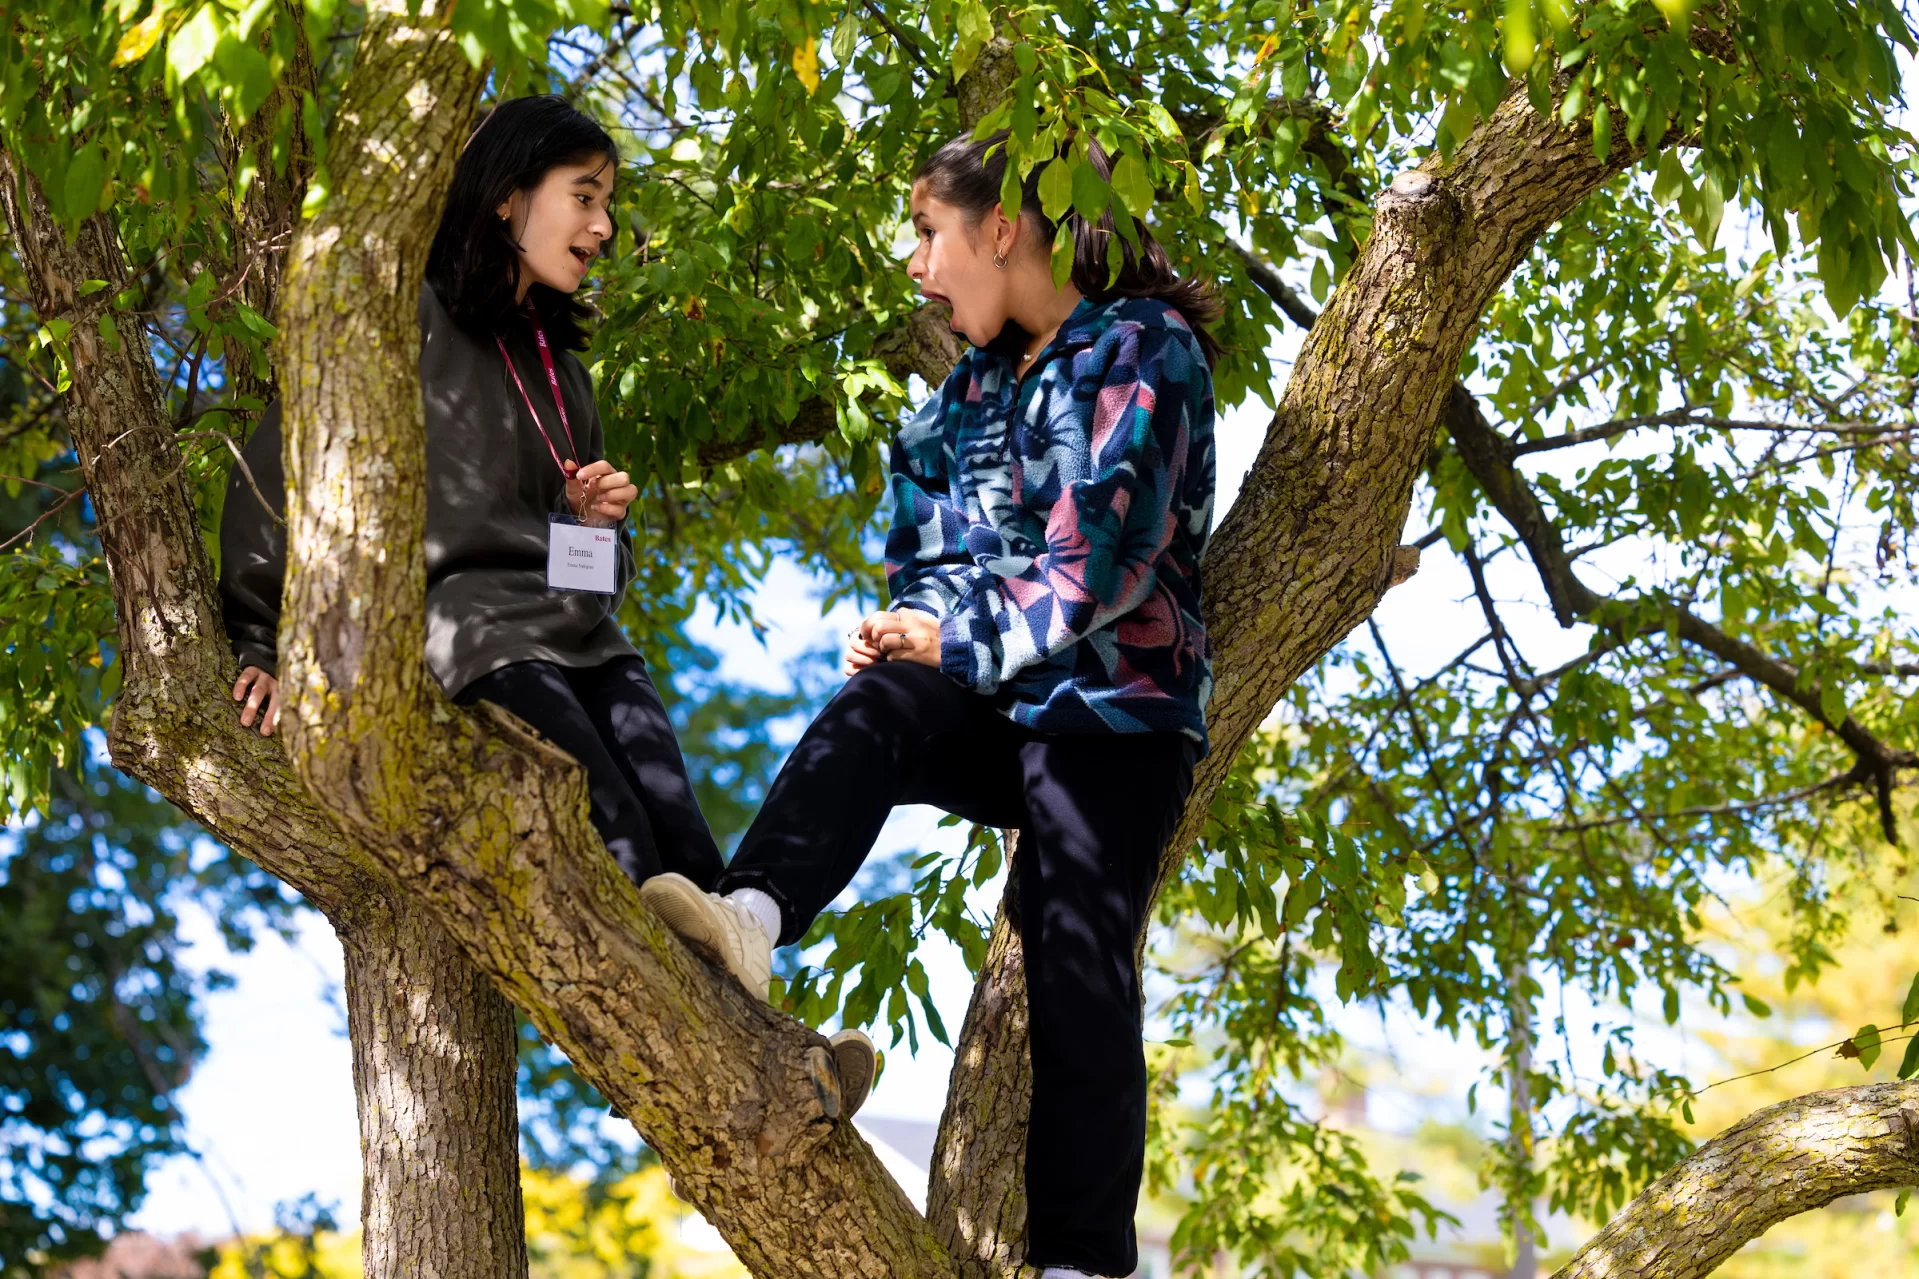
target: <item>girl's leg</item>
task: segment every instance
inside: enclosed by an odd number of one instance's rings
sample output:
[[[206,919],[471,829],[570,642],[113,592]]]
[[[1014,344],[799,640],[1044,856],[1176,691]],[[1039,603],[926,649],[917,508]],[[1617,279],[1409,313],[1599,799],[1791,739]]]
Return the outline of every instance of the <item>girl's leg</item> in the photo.
[[[673,727],[642,659],[622,656],[595,667],[567,670],[567,677],[603,742],[648,816],[662,870],[681,874],[703,889],[712,890],[724,866],[713,835],[699,807]]]
[[[893,806],[904,801],[934,803],[978,820],[1010,825],[1019,821],[1018,729],[981,699],[930,667],[891,661],[852,675],[810,726],[786,762],[719,884],[723,894],[751,887],[768,895],[779,908],[781,927],[776,946],[795,943],[857,873]]]
[[[592,822],[619,866],[638,883],[661,872],[660,859],[652,824],[628,777],[614,758],[561,667],[546,661],[524,661],[503,666],[465,686],[454,700],[465,706],[484,699],[501,706],[529,724],[543,737],[579,762],[586,769]]]
[[[1028,1206],[1027,1263],[1035,1268],[1066,1267],[1101,1276],[1131,1275],[1138,1262],[1133,1223],[1143,1166],[1147,1091],[1135,951],[1162,852],[1190,792],[1196,748],[1183,736],[1115,735],[1034,739],[1021,749],[1027,816],[1015,865],[1020,879],[1020,922],[1028,993],[1033,1087],[1025,1166]]]

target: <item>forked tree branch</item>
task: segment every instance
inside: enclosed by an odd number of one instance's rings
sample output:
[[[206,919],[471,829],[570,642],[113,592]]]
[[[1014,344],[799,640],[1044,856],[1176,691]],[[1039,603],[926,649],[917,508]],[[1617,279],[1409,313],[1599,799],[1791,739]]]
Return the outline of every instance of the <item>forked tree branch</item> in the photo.
[[[1499,434],[1486,419],[1476,397],[1461,383],[1453,384],[1442,418],[1468,469],[1528,549],[1562,628],[1583,620],[1600,626],[1604,635],[1594,652],[1615,648],[1631,639],[1625,615],[1650,606],[1671,622],[1680,638],[1717,656],[1833,732],[1852,750],[1861,765],[1835,780],[1873,786],[1884,835],[1893,844],[1900,842],[1892,797],[1897,771],[1919,767],[1919,753],[1882,743],[1849,714],[1836,723],[1825,713],[1819,684],[1803,680],[1797,670],[1703,620],[1683,604],[1674,600],[1614,599],[1592,592],[1578,577],[1562,537],[1515,463],[1517,456],[1564,443],[1584,443],[1650,424],[1718,425],[1738,429],[1791,430],[1787,426],[1695,417],[1686,409],[1613,423],[1540,442],[1515,442]],[[1310,329],[1318,317],[1258,256],[1235,242],[1252,278],[1296,322]],[[1873,423],[1827,424],[1832,433],[1878,434]],[[1866,662],[1858,668],[1867,673],[1907,674],[1905,666]],[[1836,784],[1828,781],[1805,792],[1819,793]],[[1591,653],[1574,660],[1581,665],[1595,655]],[[1531,682],[1541,686],[1550,676]]]
[[[1580,580],[1558,530],[1514,460],[1516,447],[1492,428],[1475,398],[1461,386],[1454,386],[1444,421],[1469,472],[1526,546],[1562,628],[1585,620],[1621,642],[1631,637],[1634,617],[1650,612],[1670,626],[1682,640],[1721,659],[1835,734],[1855,755],[1874,790],[1886,840],[1900,842],[1892,795],[1897,772],[1919,767],[1919,753],[1883,742],[1849,713],[1835,719],[1826,712],[1820,684],[1752,644],[1710,624],[1677,599],[1649,597],[1618,598],[1599,595]]]

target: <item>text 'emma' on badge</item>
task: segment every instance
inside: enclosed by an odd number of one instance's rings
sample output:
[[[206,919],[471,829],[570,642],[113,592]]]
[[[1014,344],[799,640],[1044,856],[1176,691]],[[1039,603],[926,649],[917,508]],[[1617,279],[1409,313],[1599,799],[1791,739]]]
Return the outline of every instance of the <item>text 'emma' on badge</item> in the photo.
[[[589,527],[563,516],[553,516],[550,524],[548,582],[549,588],[610,594],[616,591],[617,534],[616,529]]]

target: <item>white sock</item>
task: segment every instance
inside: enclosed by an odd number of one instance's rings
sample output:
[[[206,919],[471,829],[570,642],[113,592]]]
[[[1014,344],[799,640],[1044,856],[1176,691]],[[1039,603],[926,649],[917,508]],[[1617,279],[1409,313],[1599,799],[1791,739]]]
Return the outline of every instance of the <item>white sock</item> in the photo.
[[[1064,1267],[1048,1267],[1041,1272],[1040,1279],[1098,1279],[1080,1270]]]
[[[763,891],[752,887],[746,887],[734,890],[726,895],[726,900],[744,911],[757,921],[765,931],[770,945],[777,945],[781,933],[782,921],[781,911],[776,901]]]

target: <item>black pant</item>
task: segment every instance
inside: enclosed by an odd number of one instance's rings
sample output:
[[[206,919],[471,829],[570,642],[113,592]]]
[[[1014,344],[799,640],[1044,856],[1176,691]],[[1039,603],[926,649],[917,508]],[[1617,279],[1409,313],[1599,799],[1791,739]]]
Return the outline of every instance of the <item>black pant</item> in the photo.
[[[537,660],[517,662],[497,669],[467,685],[454,700],[465,706],[484,699],[504,707],[579,762],[587,772],[591,819],[619,866],[638,883],[666,871],[676,871],[709,890],[724,868],[715,840],[698,806],[670,720],[640,658],[619,657],[593,667],[573,668]]]
[[[784,766],[721,883],[721,892],[748,886],[765,891],[781,905],[784,944],[794,943],[855,876],[894,804],[927,803],[979,823],[1022,831],[1015,867],[1030,1016],[1033,1093],[1026,1156],[1028,1265],[1073,1267],[1098,1275],[1128,1275],[1138,1265],[1133,1220],[1143,1168],[1147,1080],[1141,1036],[1141,998],[1134,956],[1160,857],[1190,791],[1197,744],[1171,733],[1047,736],[1023,729],[931,667],[895,662],[870,667],[849,679],[807,731]]]

